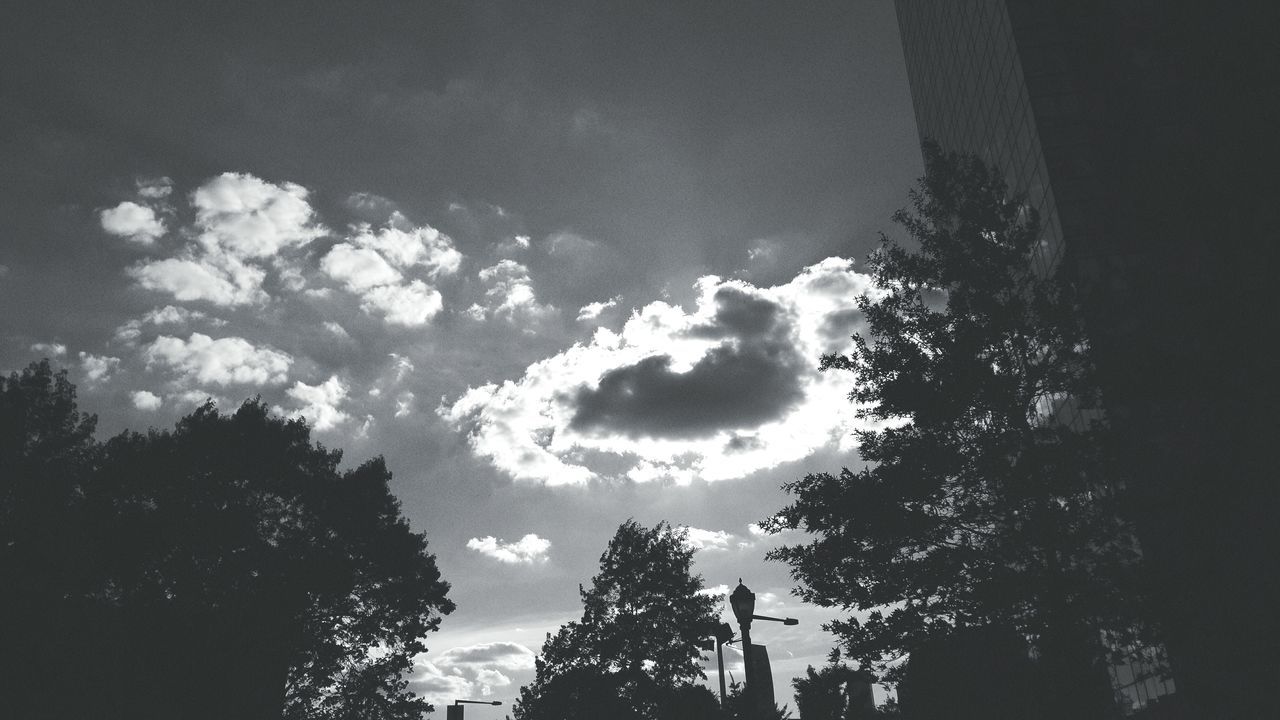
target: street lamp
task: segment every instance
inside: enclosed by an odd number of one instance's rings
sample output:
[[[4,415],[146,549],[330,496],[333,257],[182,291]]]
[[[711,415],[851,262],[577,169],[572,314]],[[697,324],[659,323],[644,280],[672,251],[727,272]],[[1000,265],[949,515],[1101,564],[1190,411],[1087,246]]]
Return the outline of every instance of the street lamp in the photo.
[[[755,605],[755,594],[746,587],[740,578],[739,583],[729,598],[731,607],[740,627],[744,662],[744,697],[746,701],[748,717],[754,717],[756,713],[756,704],[754,698],[756,684],[752,674],[753,666],[751,652],[750,627]]]
[[[456,699],[453,704],[446,707],[446,720],[463,720],[463,704],[479,704],[495,706],[499,706],[503,703],[499,701],[483,701]]]
[[[793,618],[778,618],[754,614],[755,604],[755,594],[746,587],[740,578],[739,583],[729,598],[731,607],[740,625],[745,671],[744,697],[748,706],[748,717],[755,717],[760,713],[755,699],[759,693],[758,679],[753,672],[752,646],[749,633],[752,619],[780,622],[788,626],[798,625],[798,620]],[[723,705],[723,673],[721,680]]]

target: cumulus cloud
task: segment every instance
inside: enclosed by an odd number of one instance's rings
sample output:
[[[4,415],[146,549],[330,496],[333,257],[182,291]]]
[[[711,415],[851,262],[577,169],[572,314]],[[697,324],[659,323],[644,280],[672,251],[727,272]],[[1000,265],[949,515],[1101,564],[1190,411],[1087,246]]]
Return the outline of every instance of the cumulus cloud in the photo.
[[[149,391],[143,390],[131,392],[130,397],[131,401],[135,408],[146,411],[153,411],[161,407],[163,401],[161,397]]]
[[[512,322],[534,320],[550,317],[557,311],[551,304],[539,303],[526,265],[507,259],[480,271],[478,277],[487,287],[484,304],[474,304],[467,312],[477,320],[489,317],[497,317]]]
[[[380,313],[388,324],[415,327],[424,325],[441,311],[443,304],[442,297],[438,291],[419,280],[415,280],[407,285],[389,285],[372,288],[363,294],[361,307],[366,313]]]
[[[461,267],[462,255],[454,247],[451,239],[430,226],[412,227],[406,230],[389,225],[376,231],[369,226],[361,226],[351,241],[357,246],[375,250],[399,268],[422,267],[429,278],[453,274]]]
[[[267,275],[266,260],[277,261],[281,252],[307,244],[327,231],[315,221],[314,212],[307,201],[308,190],[293,183],[274,184],[245,173],[223,173],[196,189],[188,198],[195,213],[194,223],[184,234],[192,239],[175,256],[143,262],[129,269],[129,274],[145,289],[169,293],[182,302],[202,300],[223,306],[236,306],[263,302],[268,298],[262,286]],[[158,197],[161,185],[149,185]]]
[[[410,677],[410,688],[436,705],[447,704],[460,697],[488,697],[493,695],[496,688],[508,687],[513,684],[511,676],[517,673],[527,673],[534,670],[536,654],[529,648],[518,643],[496,642],[470,646],[451,648],[438,655],[422,655],[415,659],[415,665]]]
[[[212,338],[201,333],[193,333],[187,340],[163,334],[145,348],[143,355],[148,367],[163,366],[180,374],[184,379],[224,386],[235,384],[262,385],[282,384],[287,378],[287,372],[293,360],[288,354],[269,348],[260,348],[239,337]]]
[[[227,172],[207,182],[192,193],[191,204],[196,212],[196,226],[200,232],[199,241],[208,252],[222,252],[241,259],[271,257],[286,247],[304,245],[324,233],[324,229],[313,222],[313,211],[307,201],[308,191],[301,186],[290,182],[273,184],[246,173]]]
[[[467,543],[467,548],[504,563],[513,564],[532,564],[536,562],[545,562],[548,558],[548,552],[551,546],[550,541],[531,533],[514,542],[507,542],[491,536],[470,539]]]
[[[169,293],[176,299],[183,302],[203,300],[222,306],[246,305],[265,301],[268,297],[261,287],[266,274],[264,270],[230,256],[210,255],[169,258],[141,263],[127,271],[145,289]]]
[[[152,208],[129,201],[125,201],[113,208],[102,210],[99,215],[102,228],[107,232],[141,244],[151,244],[166,231],[165,225]]]
[[[460,431],[466,432],[473,451],[516,479],[556,485],[584,483],[596,478],[686,482],[735,478],[804,457],[826,446],[850,447],[849,429],[856,426],[855,409],[846,400],[848,378],[817,372],[817,360],[823,353],[848,351],[851,339],[832,336],[829,327],[836,316],[842,329],[851,330],[856,297],[872,290],[870,277],[855,270],[851,260],[832,258],[805,269],[787,284],[765,288],[712,276],[699,279],[696,306],[691,311],[656,301],[634,312],[619,333],[598,327],[592,339],[528,367],[521,378],[470,389],[452,403],[444,402],[437,412]]]
[[[317,431],[329,430],[350,419],[350,415],[339,407],[348,396],[348,387],[338,376],[332,376],[326,381],[317,385],[310,385],[298,381],[285,393],[302,407],[287,413],[289,417],[305,419]]]
[[[424,325],[442,310],[443,302],[439,291],[419,278],[406,281],[406,273],[418,274],[431,280],[457,272],[462,259],[449,237],[428,226],[402,228],[394,223],[375,231],[368,225],[360,225],[347,241],[334,246],[321,261],[321,269],[331,278],[343,283],[346,290],[360,297],[362,309],[369,314],[381,314],[388,324],[412,327]],[[392,222],[408,223],[396,212]]]
[[[93,384],[99,383],[108,379],[121,362],[119,358],[95,355],[81,351],[79,355],[81,366],[87,380]]]

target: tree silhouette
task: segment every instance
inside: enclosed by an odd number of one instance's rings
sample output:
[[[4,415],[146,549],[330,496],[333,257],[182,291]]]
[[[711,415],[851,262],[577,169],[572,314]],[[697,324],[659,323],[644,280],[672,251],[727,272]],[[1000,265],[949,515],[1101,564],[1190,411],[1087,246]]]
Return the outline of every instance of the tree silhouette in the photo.
[[[870,696],[860,697],[856,694],[864,688],[869,691],[869,686],[856,682],[865,676],[842,662],[838,648],[828,656],[828,664],[819,669],[808,666],[804,676],[792,679],[798,713],[806,720],[863,720],[875,717],[875,709]]]
[[[1038,274],[1031,263],[1038,236],[1035,214],[1007,195],[1001,176],[976,159],[944,153],[928,143],[925,176],[911,194],[912,208],[893,217],[919,245],[911,249],[886,240],[868,262],[881,292],[857,299],[870,328],[870,339],[859,338],[853,354],[824,356],[820,367],[853,374],[851,400],[872,427],[856,433],[864,469],[812,474],[786,486],[794,501],[765,523],[770,530],[801,529],[817,535],[813,543],[777,548],[769,557],[789,563],[805,600],[867,611],[866,620],[851,617],[831,624],[852,659],[893,679],[890,661],[959,626],[1010,626],[1029,639],[1060,681],[1064,712],[1093,717],[1111,697],[1103,675],[1100,631],[1126,635],[1136,627],[1133,584],[1136,549],[1117,511],[1106,428],[1097,420],[1068,427],[1053,410],[1096,406],[1094,369],[1069,287],[1058,276]],[[1083,696],[1101,700],[1082,711]]]
[[[694,682],[703,678],[698,645],[714,621],[714,599],[701,593],[702,579],[690,573],[693,550],[685,546],[685,534],[662,523],[648,529],[629,519],[619,527],[602,558],[590,589],[579,588],[585,610],[581,620],[568,623],[548,637],[537,663],[534,683],[523,688],[512,712],[517,720],[569,720],[573,718],[701,718],[717,712],[712,693]]]
[[[77,412],[75,389],[64,371],[54,372],[46,359],[8,377],[0,376],[0,706],[23,717],[61,717],[75,715],[75,696],[65,692],[69,680],[65,672],[59,672],[76,653],[78,639],[87,629],[82,607],[88,588],[84,580],[93,562],[85,552],[89,528],[82,501],[87,477],[95,465],[98,448],[93,436],[97,418]]]
[[[426,636],[453,607],[423,536],[411,532],[387,486],[391,476],[380,457],[347,472],[339,469],[341,453],[312,443],[306,423],[272,417],[262,401],[247,401],[234,414],[222,415],[210,403],[180,420],[174,430],[122,434],[98,447],[89,436],[93,423],[75,414],[73,388],[43,364],[7,381],[4,397],[31,398],[24,431],[11,430],[16,401],[4,401],[5,438],[28,436],[20,473],[5,473],[6,488],[43,485],[60,500],[39,505],[13,493],[6,494],[5,514],[30,514],[30,526],[71,527],[76,530],[47,546],[77,559],[60,585],[41,577],[18,600],[49,599],[55,610],[35,613],[42,625],[61,618],[75,632],[61,636],[36,672],[53,675],[73,657],[83,661],[79,700],[61,701],[26,692],[34,717],[383,718],[419,718],[430,706],[408,692],[404,675]],[[54,483],[39,474],[61,457],[89,457],[70,465],[65,479]],[[16,613],[5,618],[19,624],[31,614]]]
[[[770,709],[757,707],[753,709],[748,700],[745,686],[742,682],[734,681],[728,685],[724,704],[720,716],[728,720],[795,720],[787,705],[775,705]],[[708,719],[717,715],[707,715]]]

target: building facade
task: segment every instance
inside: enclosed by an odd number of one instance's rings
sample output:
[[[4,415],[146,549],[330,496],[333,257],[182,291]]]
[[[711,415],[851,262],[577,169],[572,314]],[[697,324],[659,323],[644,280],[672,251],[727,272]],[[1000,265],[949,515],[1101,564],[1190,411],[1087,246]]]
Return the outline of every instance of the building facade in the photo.
[[[1086,321],[1097,355],[1107,412],[1119,443],[1144,559],[1143,571],[1170,654],[1179,702],[1192,717],[1235,718],[1280,717],[1273,681],[1280,678],[1277,573],[1266,548],[1276,547],[1277,480],[1269,450],[1270,404],[1259,399],[1275,365],[1253,340],[1260,330],[1256,314],[1267,306],[1277,223],[1276,159],[1265,141],[1280,121],[1280,52],[1273,37],[1277,8],[1251,3],[1219,4],[1148,0],[895,0],[919,133],[947,150],[973,154],[1002,171],[1011,189],[1039,212],[1042,236],[1036,263],[1041,272],[1066,271],[1084,291]],[[1153,713],[1175,686],[1139,659],[1114,671],[1113,679],[1129,710]]]

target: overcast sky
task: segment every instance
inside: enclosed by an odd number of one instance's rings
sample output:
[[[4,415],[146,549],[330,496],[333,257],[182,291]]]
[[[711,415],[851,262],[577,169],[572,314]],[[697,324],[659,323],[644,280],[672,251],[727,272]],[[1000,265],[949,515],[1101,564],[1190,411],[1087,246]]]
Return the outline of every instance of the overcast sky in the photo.
[[[826,3],[345,3],[221,3],[196,12],[188,3],[35,3],[0,20],[0,368],[8,373],[46,355],[72,372],[83,409],[99,414],[101,438],[126,428],[167,427],[209,396],[229,411],[251,395],[311,422],[319,442],[344,449],[349,463],[384,454],[406,517],[426,533],[458,605],[417,665],[413,685],[439,705],[461,696],[503,700],[505,708],[470,707],[469,718],[500,718],[525,682],[544,634],[581,613],[577,585],[588,582],[613,531],[627,518],[689,527],[706,586],[731,588],[741,576],[760,596],[763,613],[800,617],[799,627],[762,624],[753,638],[769,647],[780,702],[792,703],[789,679],[824,658],[833,641],[817,626],[832,614],[791,599],[786,568],[762,559],[770,545],[751,525],[787,503],[779,485],[807,473],[855,464],[847,378],[816,373],[819,355],[845,349],[859,321],[852,302],[867,286],[862,260],[922,169],[891,1]]]

